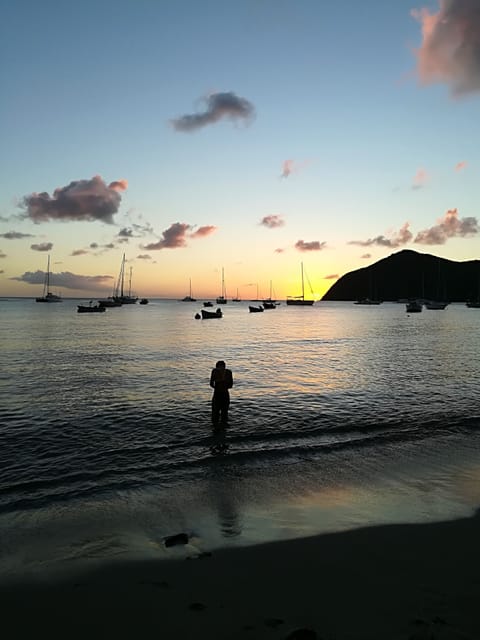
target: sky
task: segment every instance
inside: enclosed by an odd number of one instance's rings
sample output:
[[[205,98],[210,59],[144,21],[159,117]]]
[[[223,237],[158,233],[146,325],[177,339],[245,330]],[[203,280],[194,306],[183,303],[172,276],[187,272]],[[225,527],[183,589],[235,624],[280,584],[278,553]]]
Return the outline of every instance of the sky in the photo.
[[[480,4],[478,0],[364,0],[203,0],[85,0],[75,3],[53,0],[3,2],[0,26],[0,296],[40,296],[49,255],[52,291],[67,297],[99,297],[113,293],[124,253],[133,292],[142,297],[180,298],[190,292],[199,299],[220,295],[223,269],[227,296],[253,297],[299,295],[303,262],[308,293],[320,298],[339,277],[406,248],[459,261],[480,258],[478,207],[480,55]]]

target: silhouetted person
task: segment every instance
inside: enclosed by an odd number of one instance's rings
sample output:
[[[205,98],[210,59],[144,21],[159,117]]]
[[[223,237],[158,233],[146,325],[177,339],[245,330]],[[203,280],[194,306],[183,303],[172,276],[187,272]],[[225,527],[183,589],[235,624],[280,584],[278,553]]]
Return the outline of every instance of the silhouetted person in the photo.
[[[215,426],[220,422],[225,425],[228,421],[228,410],[230,402],[229,390],[233,385],[233,378],[231,369],[227,369],[224,361],[218,361],[210,376],[210,386],[215,390],[212,399],[212,421]]]

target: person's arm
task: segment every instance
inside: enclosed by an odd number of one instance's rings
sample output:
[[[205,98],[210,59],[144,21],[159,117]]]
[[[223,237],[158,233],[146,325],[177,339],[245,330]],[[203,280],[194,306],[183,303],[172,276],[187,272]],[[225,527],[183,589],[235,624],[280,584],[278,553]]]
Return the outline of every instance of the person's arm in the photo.
[[[215,388],[215,369],[212,369],[210,379],[210,383],[209,383],[212,388]]]
[[[229,389],[233,387],[233,378],[232,371],[230,370],[226,370],[228,371],[227,376],[228,376],[227,381],[227,388]]]

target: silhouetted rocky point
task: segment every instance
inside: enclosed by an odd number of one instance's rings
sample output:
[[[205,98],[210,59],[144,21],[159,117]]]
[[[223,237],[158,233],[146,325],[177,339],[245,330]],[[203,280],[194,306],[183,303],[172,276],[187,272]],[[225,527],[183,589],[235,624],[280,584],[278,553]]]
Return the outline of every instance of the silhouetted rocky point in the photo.
[[[410,250],[403,250],[366,267],[350,272],[341,277],[327,292],[322,299],[333,301],[353,301],[367,298],[388,301],[396,301],[403,299],[420,298],[453,302],[463,302],[480,299],[480,260],[458,262]]]

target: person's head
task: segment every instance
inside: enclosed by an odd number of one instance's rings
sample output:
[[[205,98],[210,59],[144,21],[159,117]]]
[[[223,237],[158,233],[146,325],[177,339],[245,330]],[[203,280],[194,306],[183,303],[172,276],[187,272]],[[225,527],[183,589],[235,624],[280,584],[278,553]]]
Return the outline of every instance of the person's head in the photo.
[[[222,360],[216,362],[216,368],[225,368],[226,366],[225,362]]]

